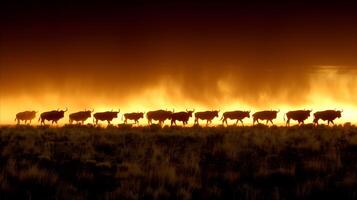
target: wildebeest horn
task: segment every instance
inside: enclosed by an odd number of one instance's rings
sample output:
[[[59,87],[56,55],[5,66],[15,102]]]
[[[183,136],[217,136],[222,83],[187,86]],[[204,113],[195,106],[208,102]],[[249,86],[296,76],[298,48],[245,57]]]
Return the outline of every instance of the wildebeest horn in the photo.
[[[118,109],[118,113],[120,113],[120,109]]]
[[[64,112],[68,111],[68,108],[66,106],[66,110],[65,108]]]
[[[280,112],[280,109],[278,109],[277,112]]]
[[[342,110],[339,112],[343,112],[343,108]]]
[[[94,112],[94,110],[93,108],[91,112]]]
[[[186,112],[188,112],[188,109],[186,109]]]

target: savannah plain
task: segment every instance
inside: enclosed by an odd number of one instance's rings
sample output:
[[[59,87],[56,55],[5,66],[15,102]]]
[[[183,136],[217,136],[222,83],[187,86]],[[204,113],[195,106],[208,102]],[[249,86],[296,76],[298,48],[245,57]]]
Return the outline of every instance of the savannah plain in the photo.
[[[357,199],[357,127],[348,123],[344,125],[329,126],[321,125],[316,127],[311,125],[284,127],[258,125],[249,127],[162,127],[154,125],[145,127],[111,126],[105,128],[90,126],[66,125],[62,127],[40,126],[36,127],[23,125],[17,126],[1,126],[0,131],[0,199],[331,199]]]

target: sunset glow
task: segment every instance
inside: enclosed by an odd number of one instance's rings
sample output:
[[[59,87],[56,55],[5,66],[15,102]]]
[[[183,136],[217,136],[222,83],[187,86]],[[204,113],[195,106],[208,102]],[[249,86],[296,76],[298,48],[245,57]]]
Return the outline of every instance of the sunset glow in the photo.
[[[337,119],[335,123],[342,124],[346,122],[356,123],[357,114],[356,99],[354,95],[357,91],[357,83],[354,72],[339,72],[337,67],[322,67],[317,68],[317,72],[309,74],[309,89],[305,94],[301,94],[301,99],[292,99],[282,91],[279,95],[273,97],[266,93],[251,93],[258,99],[254,102],[245,101],[232,92],[233,84],[228,80],[218,80],[215,84],[219,87],[218,95],[212,94],[212,101],[207,102],[193,99],[185,96],[185,91],[181,89],[179,85],[164,79],[159,84],[148,87],[144,86],[137,91],[135,95],[110,97],[88,94],[75,89],[69,91],[65,89],[61,91],[52,92],[48,91],[42,95],[31,95],[31,92],[7,97],[3,96],[1,100],[2,109],[0,115],[1,124],[13,124],[14,117],[17,112],[25,110],[33,110],[41,112],[57,109],[62,109],[69,108],[64,119],[60,120],[60,124],[68,123],[68,114],[74,112],[86,109],[93,109],[97,112],[115,110],[121,109],[119,117],[113,121],[114,124],[123,123],[121,119],[122,114],[128,112],[145,112],[158,109],[165,109],[179,111],[183,111],[187,109],[195,109],[195,111],[212,110],[220,110],[220,117],[225,111],[240,110],[250,110],[251,114],[260,110],[281,109],[275,122],[280,125],[284,123],[283,116],[287,111],[297,109],[311,109],[315,112],[320,110],[331,109],[343,110],[343,114],[341,119]],[[244,119],[245,124],[252,125],[252,119]],[[220,118],[215,118],[214,124],[221,124]],[[148,124],[146,119],[140,119],[142,125]],[[305,123],[311,123],[313,118],[312,115]],[[93,123],[92,119],[88,119],[86,123]],[[31,124],[38,125],[37,119]],[[192,117],[189,124],[193,123]],[[112,90],[116,90],[114,85]]]

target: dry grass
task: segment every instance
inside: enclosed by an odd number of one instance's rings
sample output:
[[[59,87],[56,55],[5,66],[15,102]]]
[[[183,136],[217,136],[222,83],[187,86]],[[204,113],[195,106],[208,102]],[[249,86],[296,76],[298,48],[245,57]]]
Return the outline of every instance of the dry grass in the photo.
[[[197,127],[189,128],[130,127],[114,127],[104,128],[69,126],[58,128],[21,126],[0,128],[0,199],[313,199],[324,198],[357,199],[357,128],[350,125],[330,127],[266,127],[262,126],[250,127],[204,128]]]

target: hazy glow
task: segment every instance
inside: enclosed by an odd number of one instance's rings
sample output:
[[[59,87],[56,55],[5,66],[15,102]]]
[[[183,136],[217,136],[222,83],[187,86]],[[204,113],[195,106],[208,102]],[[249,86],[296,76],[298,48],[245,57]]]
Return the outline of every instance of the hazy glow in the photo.
[[[45,93],[41,96],[32,96],[30,92],[9,96],[1,96],[0,119],[0,124],[14,124],[15,113],[25,110],[36,110],[41,112],[59,108],[63,109],[68,107],[69,111],[60,122],[62,124],[68,122],[68,114],[80,110],[93,108],[96,112],[101,111],[121,109],[121,113],[117,119],[112,122],[115,124],[122,123],[121,119],[122,113],[153,110],[158,109],[165,109],[179,111],[187,109],[195,109],[196,111],[217,109],[221,110],[220,115],[225,111],[234,110],[251,110],[253,114],[255,111],[267,109],[281,109],[276,124],[283,124],[283,116],[286,111],[296,109],[313,109],[313,111],[328,109],[344,109],[342,118],[335,121],[340,124],[347,122],[355,123],[357,118],[357,97],[353,94],[357,94],[357,81],[353,72],[342,72],[333,67],[319,67],[319,72],[309,74],[309,89],[307,93],[303,95],[305,101],[296,101],[302,103],[294,104],[289,102],[296,102],[292,100],[282,92],[280,99],[286,99],[286,101],[279,102],[275,101],[270,101],[271,94],[259,93],[255,94],[253,90],[251,96],[256,95],[259,101],[264,103],[251,104],[239,98],[239,95],[231,94],[235,86],[230,81],[232,77],[227,77],[227,79],[220,79],[215,83],[219,91],[219,96],[212,95],[209,104],[201,101],[186,97],[179,84],[175,84],[172,80],[164,78],[155,85],[143,87],[135,94],[131,94],[126,97],[124,93],[122,98],[111,98],[107,96],[93,95],[81,92],[76,90],[72,95],[64,95],[63,93],[54,91]],[[244,119],[245,124],[249,125],[252,123],[252,119]],[[146,119],[140,119],[141,124],[147,124]],[[217,117],[214,121],[215,124],[221,123]],[[309,124],[312,120],[311,116],[307,121]],[[92,124],[92,118],[86,122]],[[37,124],[37,118],[32,124]],[[193,124],[193,117],[189,122]]]

